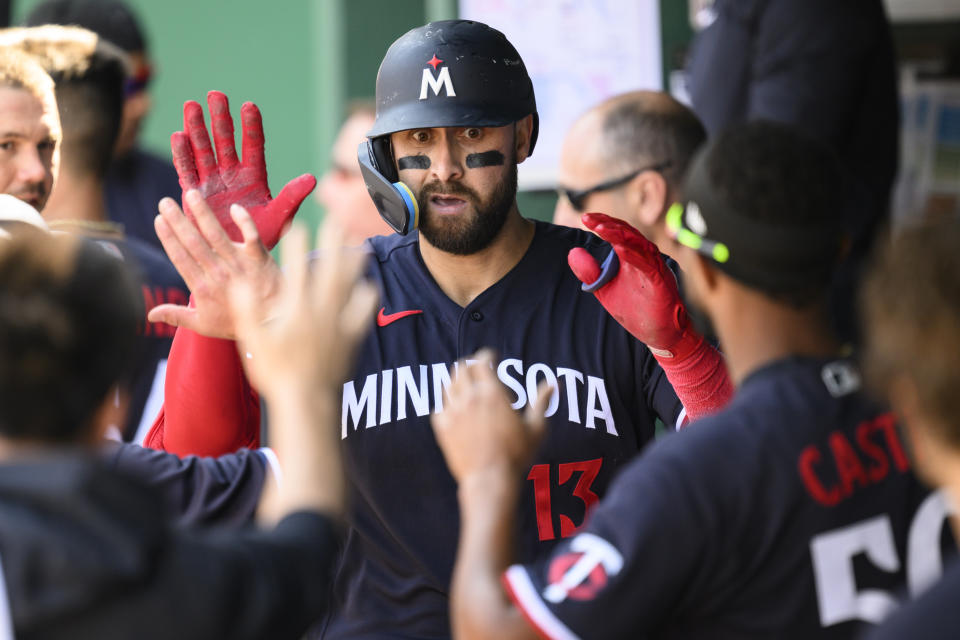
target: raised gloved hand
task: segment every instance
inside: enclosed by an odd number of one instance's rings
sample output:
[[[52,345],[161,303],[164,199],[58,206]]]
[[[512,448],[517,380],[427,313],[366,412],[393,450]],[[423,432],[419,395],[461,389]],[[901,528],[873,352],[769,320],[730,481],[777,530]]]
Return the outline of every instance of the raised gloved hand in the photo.
[[[611,244],[620,262],[619,271],[609,282],[594,291],[597,298],[608,312],[635,337],[646,344],[657,357],[682,359],[702,345],[703,338],[693,330],[679,294],[675,277],[662,258],[658,248],[638,231],[623,221],[600,213],[588,213],[581,217],[582,222],[600,237]],[[583,248],[573,248],[568,255],[568,264],[576,276],[586,284],[594,283],[600,275],[601,269],[594,257]]]
[[[269,191],[264,155],[264,138],[261,114],[255,104],[248,102],[241,107],[243,160],[238,159],[234,143],[234,129],[227,98],[221,91],[209,91],[207,98],[216,157],[204,121],[202,107],[195,100],[184,103],[184,131],[173,132],[171,139],[173,158],[182,190],[198,189],[233,242],[242,241],[241,233],[229,214],[231,205],[240,204],[249,212],[257,227],[261,240],[269,250],[274,247],[302,202],[316,185],[316,178],[307,173],[289,182],[274,200]],[[185,212],[193,220],[193,214],[184,201]]]

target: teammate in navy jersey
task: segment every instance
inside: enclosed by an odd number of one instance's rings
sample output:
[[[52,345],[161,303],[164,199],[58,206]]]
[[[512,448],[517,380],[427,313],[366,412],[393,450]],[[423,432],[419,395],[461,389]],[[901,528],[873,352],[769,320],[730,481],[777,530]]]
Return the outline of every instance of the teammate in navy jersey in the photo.
[[[336,585],[336,600],[321,632],[328,637],[443,637],[449,634],[447,594],[458,532],[456,493],[429,426],[430,412],[440,412],[456,361],[484,346],[497,347],[503,358],[494,366],[517,408],[536,400],[540,380],[558,392],[545,411],[558,428],[524,476],[527,490],[517,513],[522,523],[521,552],[526,559],[574,532],[621,466],[652,438],[656,416],[671,426],[723,406],[730,386],[720,355],[690,328],[672,275],[655,247],[638,235],[601,227],[619,257],[619,272],[597,297],[582,292],[581,285],[613,274],[610,246],[588,233],[524,220],[516,206],[516,168],[534,148],[538,122],[532,84],[516,51],[502,34],[480,23],[450,20],[414,29],[390,46],[378,74],[376,123],[359,151],[361,171],[378,210],[399,234],[372,239],[369,275],[382,289],[382,307],[352,375],[344,383],[339,427],[352,494],[349,532]],[[174,134],[175,161],[185,186],[199,186],[212,205],[209,212],[190,191],[186,200],[200,233],[166,200],[156,227],[167,251],[192,288],[194,309],[160,307],[151,315],[212,336],[233,337],[219,294],[234,272],[258,271],[267,291],[278,272],[260,246],[249,237],[241,247],[218,241],[217,217],[233,226],[222,206],[236,196],[204,186],[233,174],[232,137],[225,97],[212,92],[209,98],[217,162],[196,103],[185,106],[187,134]],[[161,438],[209,440],[210,430],[240,433],[232,445],[251,441],[258,426],[241,415],[250,404],[237,377],[222,372],[235,361],[195,356],[219,348],[194,333],[178,333],[176,342],[192,344],[192,371],[170,360],[182,393],[167,395]],[[198,397],[233,400],[234,410],[198,410]],[[245,146],[263,138],[244,109]],[[273,218],[263,221],[265,237],[278,226]],[[210,379],[234,381],[211,389]]]
[[[960,494],[960,421],[956,381],[959,373],[956,356],[960,349],[960,253],[960,223],[955,219],[946,218],[936,221],[926,221],[899,231],[891,244],[883,249],[867,277],[862,297],[865,328],[868,379],[887,394],[893,406],[904,418],[904,431],[917,470],[931,486],[941,487],[955,505]],[[957,637],[960,626],[960,613],[956,605],[960,596],[960,567],[954,562],[947,570],[943,578],[919,598],[891,616],[870,638],[880,640],[915,637],[936,640]],[[955,535],[960,529],[956,512],[951,521]]]
[[[145,312],[162,303],[185,303],[189,297],[186,286],[171,264],[161,252],[141,240],[126,237],[122,226],[109,222],[104,197],[104,181],[112,157],[114,141],[120,128],[125,70],[123,54],[113,46],[98,40],[96,35],[83,29],[50,26],[6,32],[5,41],[35,54],[54,80],[62,134],[59,172],[41,213],[54,230],[77,233],[98,241],[106,250],[122,258],[136,275],[141,286]],[[165,365],[174,333],[166,324],[147,322],[144,316],[137,348],[137,366],[130,371],[127,386],[130,405],[125,424],[116,426],[120,436],[127,440],[142,440],[162,404]]]
[[[620,473],[581,530],[535,560],[514,564],[514,510],[520,482],[544,425],[537,410],[521,420],[489,370],[487,353],[452,384],[444,412],[433,417],[437,438],[459,486],[462,528],[451,603],[455,636],[466,638],[603,637],[724,638],[851,637],[860,622],[877,622],[893,608],[900,584],[920,590],[940,573],[945,502],[915,480],[892,414],[864,397],[856,367],[843,357],[823,318],[823,300],[840,245],[833,208],[840,178],[834,160],[824,148],[781,125],[754,122],[726,132],[695,158],[684,184],[684,203],[673,206],[667,220],[677,239],[691,298],[713,320],[739,391],[728,408],[677,435],[656,442]]]

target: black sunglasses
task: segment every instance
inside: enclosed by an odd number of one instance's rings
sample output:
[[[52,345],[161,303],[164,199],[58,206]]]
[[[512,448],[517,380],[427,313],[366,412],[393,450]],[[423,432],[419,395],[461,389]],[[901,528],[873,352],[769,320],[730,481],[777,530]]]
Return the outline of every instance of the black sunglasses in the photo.
[[[641,173],[648,171],[662,172],[671,166],[672,162],[668,160],[662,163],[641,168],[625,176],[604,182],[587,189],[579,190],[573,190],[560,187],[557,189],[558,193],[565,197],[576,211],[583,212],[585,205],[585,201],[588,196],[594,193],[610,190],[620,186],[628,182]]]

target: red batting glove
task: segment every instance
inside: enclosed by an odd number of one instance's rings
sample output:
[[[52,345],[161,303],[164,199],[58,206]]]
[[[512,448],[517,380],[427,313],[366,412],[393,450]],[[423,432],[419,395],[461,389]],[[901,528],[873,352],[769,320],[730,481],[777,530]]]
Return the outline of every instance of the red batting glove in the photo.
[[[692,329],[679,294],[675,277],[662,258],[658,248],[638,231],[623,221],[600,213],[588,213],[581,217],[582,222],[600,237],[611,244],[620,262],[619,272],[610,282],[596,291],[595,295],[607,311],[625,328],[639,340],[645,343],[656,356],[682,359],[698,348],[704,339]],[[582,248],[573,248],[568,255],[568,264],[576,276],[584,283],[594,282],[599,276],[601,269],[592,255]]]
[[[195,100],[184,103],[184,131],[173,132],[171,139],[173,159],[182,190],[198,189],[232,240],[240,243],[241,233],[229,214],[230,205],[238,203],[248,210],[257,226],[262,241],[269,250],[275,246],[302,202],[316,185],[316,178],[307,173],[289,182],[274,200],[269,192],[264,155],[264,137],[261,115],[256,105],[248,101],[241,107],[243,160],[239,160],[234,146],[234,129],[227,98],[221,91],[209,91],[207,99],[216,151],[216,159],[203,118],[202,108]],[[184,201],[184,211],[192,219],[193,215]]]
[[[603,214],[589,213],[581,217],[584,224],[612,245],[620,264],[617,274],[607,283],[595,290],[594,294],[608,312],[635,337],[646,344],[658,361],[684,407],[689,421],[717,411],[726,405],[733,393],[733,387],[721,355],[691,327],[686,311],[680,299],[675,276],[668,268],[656,246],[623,221]],[[573,248],[568,255],[568,262],[575,275],[586,284],[594,283],[600,277],[601,269],[592,255],[582,248]]]

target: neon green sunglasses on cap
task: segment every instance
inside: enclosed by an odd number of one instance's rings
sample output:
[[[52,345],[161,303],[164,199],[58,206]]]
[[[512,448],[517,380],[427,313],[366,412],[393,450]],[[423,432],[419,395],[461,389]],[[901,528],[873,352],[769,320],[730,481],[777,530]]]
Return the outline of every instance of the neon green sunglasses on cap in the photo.
[[[683,217],[686,207],[679,202],[675,202],[669,208],[666,215],[666,224],[670,233],[677,242],[696,251],[701,254],[711,258],[719,263],[726,263],[730,257],[730,250],[724,243],[711,240],[700,235],[687,227],[683,223]]]

